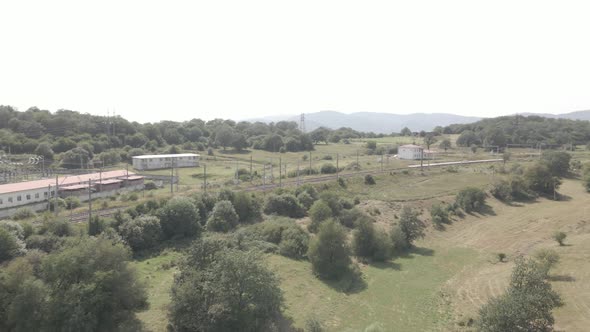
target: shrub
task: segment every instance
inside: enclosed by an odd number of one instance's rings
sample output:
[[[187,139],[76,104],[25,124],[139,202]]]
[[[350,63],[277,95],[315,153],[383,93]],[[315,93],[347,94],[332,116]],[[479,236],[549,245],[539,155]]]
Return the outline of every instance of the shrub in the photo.
[[[146,181],[144,184],[144,189],[147,190],[156,190],[157,188],[157,186],[155,182],[151,181]]]
[[[70,209],[69,210],[77,208],[81,206],[81,203],[79,198],[78,197],[70,196],[66,198],[65,197],[65,201],[66,209]]]
[[[268,196],[265,206],[264,211],[267,214],[275,214],[289,217],[294,218],[300,218],[304,216],[305,212],[303,207],[295,196],[290,194],[283,194],[279,195],[275,194],[272,194]]]
[[[261,218],[261,209],[260,204],[258,198],[249,193],[243,192],[237,192],[234,197],[233,204],[235,210],[239,218],[239,221],[243,223],[244,222],[254,221]]]
[[[320,173],[323,174],[332,174],[337,173],[338,170],[337,169],[334,165],[330,163],[326,163],[321,166]]]
[[[43,233],[47,232],[54,235],[61,237],[71,236],[74,235],[74,231],[71,225],[68,221],[61,219],[54,219],[56,220],[51,220],[45,223],[39,233]]]
[[[239,218],[231,202],[227,200],[221,200],[216,203],[214,208],[207,222],[207,229],[209,230],[221,232],[226,232],[234,228],[237,224]]]
[[[376,183],[376,182],[373,176],[369,174],[366,174],[364,178],[364,183],[367,185],[375,185]]]
[[[567,236],[564,232],[558,231],[553,234],[553,239],[561,246],[565,245],[564,244],[564,241]]]
[[[19,255],[21,248],[18,243],[16,236],[4,228],[0,227],[0,263],[13,258]]]
[[[366,219],[360,219],[357,223],[356,228],[353,232],[352,243],[352,250],[355,255],[359,257],[363,257],[367,258],[372,256],[373,254],[375,238],[375,230],[372,222]]]
[[[4,228],[5,229],[14,235],[20,240],[24,240],[25,239],[25,235],[24,228],[18,222],[7,220],[3,220],[1,221],[0,222],[0,228]]]
[[[370,217],[369,217],[360,210],[356,208],[354,208],[347,210],[343,210],[338,218],[339,222],[344,226],[348,227],[349,228],[354,228],[357,223],[358,220],[362,218],[366,218],[370,219]]]
[[[217,201],[221,201],[226,200],[232,202],[233,205],[233,203],[235,198],[235,194],[232,190],[228,189],[223,189],[218,193],[217,200]]]
[[[504,261],[506,258],[506,254],[504,253],[497,253],[497,257],[499,262],[504,262]]]
[[[144,250],[156,246],[162,237],[162,230],[159,219],[155,216],[143,215],[124,224],[119,228],[119,233],[121,236],[132,249],[134,251]]]
[[[371,150],[375,150],[377,147],[377,142],[375,141],[367,141],[366,145],[367,149]]]
[[[308,210],[315,201],[309,194],[308,192],[304,191],[297,195],[297,197],[302,206],[307,210]]]
[[[566,176],[568,172],[570,167],[571,156],[569,153],[562,151],[544,151],[541,156],[541,160],[549,169],[552,175],[561,177]]]
[[[481,189],[472,187],[461,190],[456,196],[456,202],[458,206],[462,208],[465,212],[478,211],[484,206],[485,202],[486,195]]]
[[[405,206],[402,210],[400,217],[399,223],[399,227],[404,235],[406,242],[410,247],[416,239],[424,237],[424,230],[425,226],[423,222],[418,219],[418,213],[413,210],[409,207]]]
[[[333,157],[330,155],[324,155],[322,158],[322,160],[333,160]]]
[[[157,215],[159,217],[163,233],[165,237],[170,238],[174,236],[190,236],[200,234],[199,214],[197,209],[190,199],[183,197],[175,197],[170,200],[162,207],[158,210]]]
[[[332,211],[332,215],[335,216],[339,216],[343,209],[343,204],[342,206],[343,201],[338,193],[332,191],[324,190],[319,196],[319,198],[328,204],[328,205]]]
[[[282,233],[282,237],[279,246],[279,251],[281,255],[292,258],[297,259],[304,258],[308,250],[309,240],[309,235],[299,227],[295,225],[286,228]]]
[[[137,201],[138,199],[139,198],[137,193],[135,192],[133,192],[128,195],[128,199],[131,201]]]
[[[348,267],[351,262],[349,254],[349,250],[347,244],[347,236],[342,226],[332,221],[327,221],[321,225],[317,236],[312,239],[310,243],[307,255],[312,265],[313,272],[322,278],[331,279],[338,279],[348,272]]]
[[[340,177],[338,179],[338,183],[340,187],[345,188],[346,188],[346,182],[344,178]]]
[[[17,209],[13,215],[12,214],[12,219],[16,220],[20,220],[25,219],[32,218],[36,216],[35,212],[31,209],[27,207],[23,207],[18,209]]]
[[[407,250],[410,246],[410,245],[407,241],[405,235],[399,226],[395,226],[392,230],[390,234],[390,237],[392,245],[394,249],[394,250],[399,252]]]
[[[314,203],[309,210],[309,215],[311,219],[311,223],[308,227],[309,231],[314,233],[318,231],[320,224],[324,221],[332,217],[333,215],[332,211],[329,206],[324,200],[319,200]]]
[[[440,204],[433,204],[431,208],[431,216],[432,220],[435,225],[439,226],[444,223],[448,223],[449,221],[449,217],[447,209]]]
[[[512,191],[509,182],[505,180],[500,180],[493,183],[490,192],[494,197],[500,200],[505,202],[509,202],[513,199],[512,195]]]
[[[311,196],[314,201],[318,199],[319,197],[318,191],[317,191],[315,187],[310,184],[305,184],[301,186],[295,189],[295,195],[298,196],[302,193],[305,192]]]
[[[57,236],[53,234],[47,234],[45,235],[32,235],[26,239],[26,247],[29,249],[37,249],[48,253],[56,250],[62,247],[65,240],[64,238]]]
[[[89,220],[88,227],[88,235],[93,236],[97,236],[101,234],[104,230],[106,227],[104,221],[98,216],[94,216]]]

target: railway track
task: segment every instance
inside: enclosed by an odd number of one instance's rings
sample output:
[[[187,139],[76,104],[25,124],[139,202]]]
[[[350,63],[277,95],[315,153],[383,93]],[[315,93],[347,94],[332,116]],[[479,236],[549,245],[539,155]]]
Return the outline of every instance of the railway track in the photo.
[[[419,168],[420,164],[403,167],[391,168],[380,170],[363,170],[352,173],[346,173],[325,175],[309,178],[305,178],[299,181],[295,180],[284,181],[277,183],[258,185],[237,190],[239,191],[251,192],[258,191],[265,191],[288,186],[294,186],[312,183],[318,183],[330,181],[339,178],[349,178],[357,176],[385,174],[393,172]],[[423,168],[461,165],[470,165],[475,164],[500,162],[504,160],[500,159],[487,159],[489,160],[466,161],[435,163],[428,165],[424,163]],[[93,215],[97,215],[103,217],[109,217],[122,208],[109,208],[111,209],[94,210],[92,211]],[[72,222],[80,222],[87,221],[89,217],[88,211],[69,216],[69,220]]]

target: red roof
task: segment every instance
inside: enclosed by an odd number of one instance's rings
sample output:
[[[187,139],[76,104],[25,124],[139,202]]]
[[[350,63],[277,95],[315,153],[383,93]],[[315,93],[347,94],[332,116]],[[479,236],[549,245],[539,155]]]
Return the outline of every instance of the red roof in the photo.
[[[111,171],[99,173],[95,173],[79,175],[71,175],[59,177],[58,182],[59,186],[74,185],[90,181],[97,181],[100,179],[105,180],[128,176],[126,174],[134,175],[134,173],[123,170],[118,170],[116,171]],[[23,182],[6,184],[0,185],[0,194],[32,190],[51,187],[55,189],[56,179],[44,179],[40,180]]]
[[[72,185],[58,188],[61,190],[59,191],[77,190],[81,190],[86,189],[89,187],[86,185],[80,184],[82,185]]]
[[[124,181],[120,179],[116,179],[104,180],[96,182],[96,184],[106,185],[111,184],[120,183]]]
[[[145,178],[142,176],[130,176],[126,179],[131,180],[139,180]]]

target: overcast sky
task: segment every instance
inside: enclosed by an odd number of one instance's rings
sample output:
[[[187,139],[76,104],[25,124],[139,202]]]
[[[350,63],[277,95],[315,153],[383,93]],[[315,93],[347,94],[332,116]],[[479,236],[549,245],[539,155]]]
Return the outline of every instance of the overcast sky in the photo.
[[[387,112],[391,113],[444,112],[466,115],[491,116],[521,112],[543,112],[562,113],[590,108],[590,3],[582,1],[389,1],[278,1],[222,1],[19,1],[0,2],[0,104],[16,106],[23,111],[32,106],[54,111],[60,108],[105,115],[110,111],[139,122],[198,118],[211,119],[217,117],[239,119],[271,115],[307,113],[323,110]]]

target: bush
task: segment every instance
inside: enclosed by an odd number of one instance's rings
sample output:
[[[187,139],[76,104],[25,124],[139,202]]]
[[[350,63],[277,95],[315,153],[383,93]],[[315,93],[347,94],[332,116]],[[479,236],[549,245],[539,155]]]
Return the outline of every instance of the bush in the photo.
[[[0,227],[0,263],[13,258],[19,255],[21,248],[18,243],[16,236],[4,228]]]
[[[449,221],[449,217],[448,210],[440,204],[433,204],[431,208],[431,217],[433,222],[436,226],[440,226],[444,223],[448,223]]]
[[[298,196],[302,193],[305,192],[315,201],[319,198],[319,196],[318,192],[315,187],[310,184],[305,184],[303,185],[298,187],[295,191],[295,195]]]
[[[347,210],[343,210],[338,218],[339,222],[344,226],[348,227],[349,228],[354,228],[357,223],[358,220],[362,218],[366,218],[370,219],[370,217],[365,214],[360,210],[356,208],[354,208]]]
[[[483,208],[485,203],[486,195],[481,189],[472,187],[461,190],[456,196],[456,202],[458,206],[468,213],[474,211],[478,211]]]
[[[542,163],[546,165],[549,169],[552,175],[560,177],[566,176],[569,170],[570,166],[571,156],[569,153],[561,151],[546,151],[542,153],[541,158]]]
[[[216,203],[214,208],[207,222],[207,229],[213,231],[226,232],[235,227],[238,223],[239,218],[231,202],[227,200],[221,200]]]
[[[163,233],[165,237],[170,238],[176,236],[191,236],[199,234],[201,229],[199,223],[200,217],[197,209],[190,199],[183,197],[176,197],[171,199],[162,207],[158,210],[157,215],[159,217]]]
[[[406,239],[405,235],[399,226],[395,226],[392,230],[390,234],[390,237],[392,245],[395,251],[400,252],[404,251],[408,249],[409,249],[410,245]]]
[[[564,241],[567,236],[564,232],[558,231],[553,234],[553,239],[561,246],[565,245],[564,244]]]
[[[259,220],[261,217],[261,209],[260,204],[258,198],[249,193],[243,192],[237,192],[234,197],[233,204],[235,210],[239,218],[239,221],[243,223],[253,221]]]
[[[320,173],[323,174],[333,174],[337,173],[338,169],[332,164],[330,163],[326,163],[321,166]]]
[[[309,210],[309,209],[315,201],[308,193],[309,192],[304,191],[297,195],[297,197],[302,206],[307,210]]]
[[[364,178],[364,183],[367,185],[375,185],[376,183],[376,182],[373,176],[369,174],[366,174]]]
[[[333,157],[330,155],[324,155],[322,158],[322,160],[333,160]]]
[[[13,215],[12,214],[12,219],[16,220],[20,220],[25,219],[32,218],[36,216],[35,212],[31,209],[27,207],[23,207],[18,209],[17,209]]]
[[[57,219],[55,220],[51,220],[45,223],[42,227],[40,231],[41,234],[46,233],[46,232],[55,235],[59,237],[63,237],[70,236],[74,235],[74,230],[69,222],[65,220],[61,219]]]
[[[5,229],[14,235],[20,240],[24,240],[25,239],[25,235],[24,228],[17,222],[9,220],[3,220],[1,221],[0,222],[0,228],[4,228]]]
[[[138,198],[138,194],[135,192],[131,192],[128,196],[128,200],[131,201],[137,201],[139,197]]]
[[[346,186],[346,182],[344,178],[340,177],[338,179],[338,183],[340,187],[345,188],[346,188],[347,184]]]
[[[66,209],[71,210],[80,207],[81,205],[80,199],[78,197],[70,196],[66,198],[65,197],[65,201]]]
[[[304,216],[305,212],[304,208],[296,197],[290,194],[283,194],[279,195],[275,194],[272,194],[268,196],[265,206],[264,211],[267,214],[275,214],[289,217],[294,218],[300,218]]]
[[[292,258],[297,259],[304,258],[308,250],[309,240],[309,235],[299,227],[295,225],[291,226],[282,231],[282,236],[279,247],[279,251],[281,255]]]
[[[333,217],[332,211],[329,206],[326,202],[322,200],[318,200],[313,204],[309,210],[309,215],[311,219],[311,222],[308,227],[309,231],[313,233],[317,232],[321,223],[326,220]]]
[[[151,248],[157,245],[163,236],[160,220],[155,216],[143,215],[120,226],[119,233],[121,236],[132,249],[134,251],[138,251]]]
[[[48,253],[56,250],[61,248],[64,243],[65,239],[61,237],[57,236],[53,234],[47,234],[45,235],[32,235],[26,239],[26,246],[29,250],[32,249],[37,249]]]
[[[490,192],[493,196],[499,200],[506,202],[510,202],[513,200],[511,187],[510,186],[509,182],[505,180],[500,180],[493,183]]]

